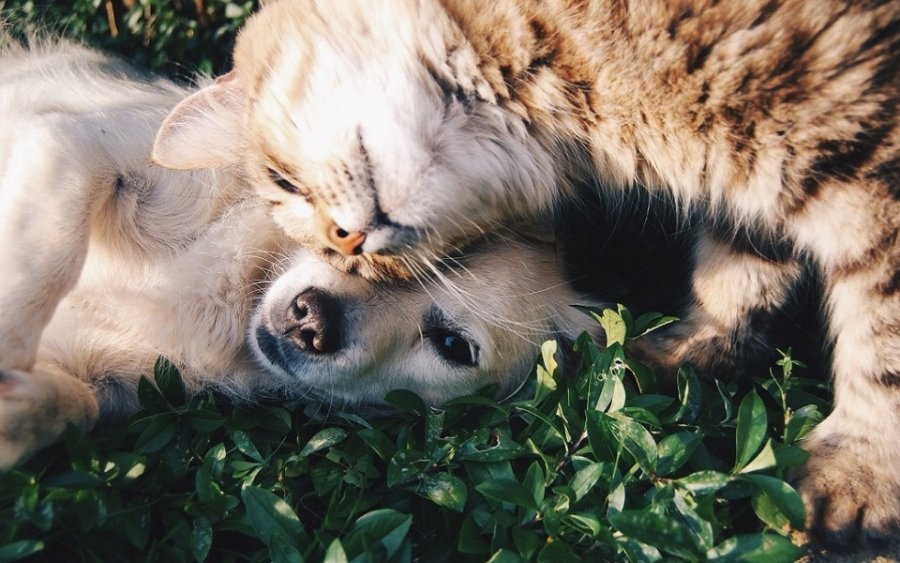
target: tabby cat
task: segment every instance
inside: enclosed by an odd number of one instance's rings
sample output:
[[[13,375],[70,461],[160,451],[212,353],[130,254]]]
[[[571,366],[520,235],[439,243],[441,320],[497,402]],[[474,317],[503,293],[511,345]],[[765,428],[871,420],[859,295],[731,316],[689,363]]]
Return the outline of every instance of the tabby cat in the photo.
[[[235,71],[177,108],[158,135],[156,160],[175,169],[239,164],[271,205],[274,217],[293,237],[320,239],[364,275],[402,275],[498,224],[511,225],[547,216],[557,202],[574,197],[573,185],[586,179],[615,192],[635,185],[669,191],[681,207],[706,214],[716,224],[697,246],[692,308],[678,326],[641,351],[668,368],[687,360],[708,371],[737,363],[756,322],[783,301],[800,274],[802,260],[813,260],[825,277],[837,405],[804,445],[812,453],[799,482],[812,532],[829,543],[850,544],[890,537],[900,524],[900,137],[898,126],[900,2],[816,0],[346,0],[286,0],[268,4],[246,27],[235,50]]]

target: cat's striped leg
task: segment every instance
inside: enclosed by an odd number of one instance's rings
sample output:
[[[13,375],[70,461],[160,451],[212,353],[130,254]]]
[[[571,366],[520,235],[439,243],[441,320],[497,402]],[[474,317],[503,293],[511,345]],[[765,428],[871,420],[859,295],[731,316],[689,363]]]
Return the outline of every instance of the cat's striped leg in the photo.
[[[808,508],[808,527],[813,536],[829,544],[850,546],[892,538],[900,527],[900,239],[898,233],[900,207],[897,203],[872,201],[866,210],[861,203],[867,198],[858,194],[847,194],[847,200],[840,210],[842,228],[827,237],[824,230],[809,242],[825,269],[828,294],[829,326],[835,340],[833,361],[835,402],[833,411],[803,445],[812,455],[801,475],[800,488]]]
[[[634,342],[630,350],[638,357],[645,360],[665,375],[672,375],[684,362],[690,362],[704,375],[725,378],[743,375],[749,365],[771,353],[769,337],[773,313],[782,307],[789,297],[804,269],[788,248],[770,244],[748,244],[745,238],[725,237],[716,228],[699,235],[694,251],[695,266],[692,275],[691,299],[679,322]]]

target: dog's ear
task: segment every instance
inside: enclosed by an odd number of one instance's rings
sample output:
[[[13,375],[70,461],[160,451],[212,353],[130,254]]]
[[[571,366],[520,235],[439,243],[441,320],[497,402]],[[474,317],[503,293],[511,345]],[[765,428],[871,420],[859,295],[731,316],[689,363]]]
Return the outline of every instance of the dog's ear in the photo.
[[[239,150],[243,143],[242,127],[243,121],[242,116],[245,105],[245,94],[241,83],[232,71],[188,97],[177,105],[164,121],[157,134],[152,155],[153,161],[163,167],[180,170],[223,167],[239,163]]]

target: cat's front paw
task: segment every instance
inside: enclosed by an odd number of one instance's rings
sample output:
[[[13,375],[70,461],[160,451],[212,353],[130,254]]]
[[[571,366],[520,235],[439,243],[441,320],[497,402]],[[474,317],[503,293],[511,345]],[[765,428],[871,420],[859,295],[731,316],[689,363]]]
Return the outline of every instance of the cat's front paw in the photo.
[[[812,454],[804,467],[797,474],[797,486],[806,506],[808,535],[816,542],[839,549],[856,549],[864,547],[880,547],[891,541],[900,529],[900,452],[869,441],[878,441],[881,437],[875,436],[864,439],[822,432],[811,437],[802,446]]]
[[[743,371],[743,366],[749,359],[743,357],[742,352],[734,345],[733,340],[723,337],[714,330],[695,328],[691,331],[676,326],[652,333],[631,342],[627,346],[629,355],[651,367],[663,381],[673,381],[678,370],[684,363],[690,363],[701,375],[726,379],[741,375]]]

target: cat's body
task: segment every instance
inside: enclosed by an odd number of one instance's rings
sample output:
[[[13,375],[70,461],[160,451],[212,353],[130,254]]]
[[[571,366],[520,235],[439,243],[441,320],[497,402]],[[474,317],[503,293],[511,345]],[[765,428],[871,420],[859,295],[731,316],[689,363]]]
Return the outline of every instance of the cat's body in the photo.
[[[401,255],[396,272],[410,259],[426,261],[491,227],[546,215],[556,201],[572,197],[573,180],[594,179],[615,189],[639,185],[672,192],[681,206],[699,209],[718,224],[697,246],[693,305],[683,322],[643,352],[667,368],[689,359],[708,371],[738,364],[757,320],[781,304],[800,274],[799,257],[810,258],[823,271],[834,350],[836,408],[805,445],[813,453],[801,483],[812,531],[829,541],[846,543],[889,536],[900,523],[900,186],[897,56],[900,48],[900,3],[816,0],[630,1],[498,0],[487,4],[473,0],[358,1],[352,2],[285,1],[267,6],[242,32],[231,77],[179,107],[158,139],[155,154],[162,163],[185,168],[240,161],[272,206],[276,220],[295,238],[316,237],[343,254],[362,254],[361,264]],[[210,123],[218,127],[217,143],[201,149],[184,142],[186,132],[209,131]]]

